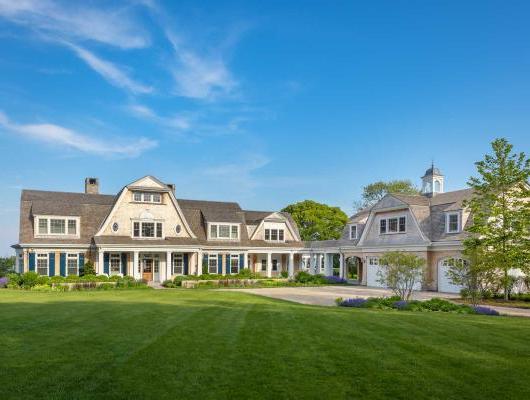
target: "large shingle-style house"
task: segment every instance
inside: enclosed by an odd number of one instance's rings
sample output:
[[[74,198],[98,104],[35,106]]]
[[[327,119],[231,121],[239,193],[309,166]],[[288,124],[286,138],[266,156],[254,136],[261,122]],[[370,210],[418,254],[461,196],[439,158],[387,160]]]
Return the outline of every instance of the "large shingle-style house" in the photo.
[[[377,277],[380,255],[392,249],[412,252],[426,258],[428,281],[422,288],[443,291],[459,291],[446,278],[447,260],[461,256],[464,231],[469,215],[461,203],[473,193],[468,189],[444,193],[444,176],[433,165],[423,176],[422,194],[413,196],[393,194],[387,195],[371,208],[360,211],[351,217],[340,240],[305,242],[301,240],[296,224],[288,213],[243,210],[237,203],[176,199],[174,185],[166,184],[151,176],[146,176],[126,186],[116,195],[99,195],[99,181],[95,178],[86,178],[84,194],[30,190],[23,190],[21,195],[19,244],[15,245],[18,272],[33,271],[50,276],[76,274],[88,258],[94,262],[98,274],[122,274],[153,281],[162,281],[180,275],[212,273],[235,274],[245,267],[271,277],[285,271],[291,277],[298,270],[357,279],[359,285],[380,286]]]
[[[467,189],[449,192],[444,192],[444,177],[438,168],[432,167],[427,170],[422,178],[422,189],[419,195],[388,194],[371,207],[360,211],[350,218],[340,240],[316,242],[311,243],[312,253],[324,252],[339,253],[346,261],[342,273],[349,275],[355,274],[360,284],[371,286],[382,286],[378,281],[379,259],[384,252],[395,250],[405,251],[414,253],[426,259],[427,277],[422,289],[450,292],[458,292],[460,288],[451,284],[446,274],[450,260],[454,258],[460,258],[463,249],[462,242],[466,234],[463,230],[470,221],[469,213],[463,206],[463,201],[472,197],[472,189]]]
[[[88,259],[93,260],[98,274],[114,274],[127,275],[152,281],[162,281],[180,275],[211,273],[234,274],[246,267],[267,276],[275,276],[286,270],[291,276],[298,268],[304,247],[295,223],[288,213],[242,210],[238,203],[176,199],[173,185],[163,183],[154,177],[147,176],[125,186],[117,195],[99,195],[99,183],[97,178],[86,178],[85,193],[71,193],[29,190],[23,190],[21,195],[19,244],[15,245],[18,271],[34,271],[48,276],[76,274]]]

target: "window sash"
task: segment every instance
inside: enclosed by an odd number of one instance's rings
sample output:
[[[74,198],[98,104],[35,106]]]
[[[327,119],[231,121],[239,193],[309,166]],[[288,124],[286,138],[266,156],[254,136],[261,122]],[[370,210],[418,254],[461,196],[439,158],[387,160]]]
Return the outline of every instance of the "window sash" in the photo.
[[[460,228],[459,218],[459,214],[455,213],[451,214],[448,214],[447,218],[448,224],[448,232],[452,233],[457,232],[459,232]]]
[[[212,254],[208,255],[208,272],[211,274],[216,274],[218,270],[218,255],[216,254]]]
[[[162,223],[156,223],[156,237],[158,238],[162,238]]]
[[[357,237],[357,226],[355,225],[351,225],[350,228],[350,239],[356,239]]]
[[[217,232],[217,225],[211,225],[210,228],[210,237],[214,239],[216,239],[218,237]]]
[[[376,257],[370,257],[369,260],[369,265],[375,265],[375,266],[379,265],[379,259]]]
[[[121,255],[118,253],[114,253],[110,254],[110,263],[109,261],[110,267],[110,274],[112,275],[121,274]]]
[[[139,237],[140,235],[140,223],[138,222],[134,222],[133,225],[133,237]]]
[[[50,233],[53,234],[65,234],[65,219],[57,219],[53,218],[51,219],[50,220]]]
[[[272,271],[277,271],[278,269],[278,261],[277,259],[273,259],[272,262]]]
[[[398,218],[389,218],[388,221],[388,232],[390,233],[394,233],[398,232]]]
[[[38,229],[39,234],[48,234],[48,219],[43,218],[39,218],[39,222]]]
[[[266,259],[262,259],[261,262],[261,271],[266,271],[267,269],[267,261]]]
[[[161,195],[158,193],[154,193],[152,196],[152,201],[155,203],[160,203],[161,201]]]
[[[155,237],[155,223],[151,222],[142,222],[141,225],[141,233],[142,237],[151,238]]]
[[[238,239],[238,226],[236,225],[232,225],[231,228],[231,239]]]
[[[143,193],[143,201],[146,202],[152,202],[152,194],[150,193]]]
[[[276,229],[271,229],[271,241],[277,241],[278,239],[278,230]]]
[[[265,229],[265,240],[270,240],[270,229]]]
[[[405,232],[406,230],[406,217],[400,217],[399,220],[399,232]]]
[[[380,222],[380,233],[382,233],[382,234],[387,232],[386,227],[387,227],[387,223],[386,219],[381,219]]]
[[[69,219],[68,222],[68,233],[69,235],[73,235],[77,234],[77,221],[72,219]]]
[[[279,229],[278,233],[279,239],[279,241],[284,241],[284,231],[283,229]]]
[[[230,258],[230,273],[235,274],[237,274],[239,271],[240,266],[239,265],[239,255],[231,255]]]
[[[184,270],[184,259],[182,254],[174,254],[173,257],[173,274],[180,275],[182,275]]]
[[[78,275],[78,255],[76,254],[67,254],[67,275]]]
[[[36,272],[40,275],[48,276],[49,272],[48,254],[46,253],[36,254]]]
[[[218,228],[218,237],[221,238],[230,238],[230,229],[229,225],[219,225]]]
[[[141,202],[142,200],[142,193],[140,192],[134,192],[133,196],[133,200],[137,202]]]

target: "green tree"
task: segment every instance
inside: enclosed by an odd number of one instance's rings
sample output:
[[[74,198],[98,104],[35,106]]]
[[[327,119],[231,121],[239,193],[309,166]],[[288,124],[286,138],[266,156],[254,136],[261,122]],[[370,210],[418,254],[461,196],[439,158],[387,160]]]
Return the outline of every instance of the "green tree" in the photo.
[[[420,193],[417,187],[409,180],[394,180],[390,181],[378,181],[363,187],[363,192],[360,201],[355,204],[358,209],[365,208],[374,205],[388,193],[397,193],[411,195],[417,195]]]
[[[323,240],[336,239],[340,238],[344,227],[348,219],[347,215],[338,207],[333,207],[310,200],[306,200],[286,206],[282,211],[290,213],[294,220],[298,226],[302,240],[308,241],[313,240]]]
[[[493,140],[492,145],[493,154],[486,154],[484,160],[475,163],[479,176],[470,178],[468,182],[469,186],[474,189],[474,195],[471,200],[463,204],[470,209],[473,223],[467,229],[473,236],[463,243],[467,251],[479,245],[484,256],[489,258],[488,264],[502,272],[501,286],[504,290],[505,299],[508,299],[511,280],[509,276],[510,269],[519,268],[526,272],[530,272],[529,260],[530,250],[529,245],[530,233],[530,191],[528,180],[530,176],[530,160],[522,153],[512,154],[513,147],[505,138]]]
[[[399,251],[385,252],[379,261],[381,268],[378,272],[378,281],[389,288],[398,296],[403,300],[409,300],[416,284],[423,282],[424,276],[425,260],[417,255]]]
[[[9,273],[14,271],[15,263],[15,256],[10,256],[12,257],[0,257],[0,277],[6,276]]]

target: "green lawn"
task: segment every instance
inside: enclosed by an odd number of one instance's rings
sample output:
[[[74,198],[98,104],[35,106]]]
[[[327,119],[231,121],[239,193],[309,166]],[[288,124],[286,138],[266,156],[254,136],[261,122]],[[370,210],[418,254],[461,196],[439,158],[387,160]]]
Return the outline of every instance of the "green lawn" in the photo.
[[[43,293],[0,290],[0,399],[22,399],[31,398],[58,399],[111,398],[138,399],[145,398],[170,399],[287,398],[342,399],[347,398],[436,399],[521,399],[530,397],[530,319],[449,314],[326,308],[300,305],[233,292],[180,290],[156,291],[152,290],[62,293]]]

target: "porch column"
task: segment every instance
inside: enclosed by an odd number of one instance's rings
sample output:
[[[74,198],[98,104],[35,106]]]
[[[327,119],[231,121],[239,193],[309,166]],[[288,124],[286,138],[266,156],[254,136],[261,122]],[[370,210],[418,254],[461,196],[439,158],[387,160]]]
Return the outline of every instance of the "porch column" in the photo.
[[[133,275],[135,279],[140,279],[141,275],[142,274],[138,272],[139,262],[139,253],[138,251],[134,251],[133,254]]]
[[[173,275],[172,272],[172,253],[171,251],[167,251],[166,254],[166,264],[165,268],[166,272],[166,276],[165,279],[171,279],[169,278]]]
[[[270,253],[267,253],[267,277],[272,277],[272,253],[268,252]]]
[[[323,254],[318,254],[317,260],[317,264],[316,273],[317,274],[321,273],[321,269],[322,263]]]
[[[344,257],[343,253],[339,253],[339,266],[340,264],[339,271],[340,271],[339,273],[341,278],[345,278],[344,263]]]
[[[96,275],[103,274],[104,254],[104,253],[103,249],[99,249],[98,252],[98,263],[96,273]]]
[[[290,278],[294,277],[294,253],[290,252],[292,253],[289,253],[288,268],[288,277]]]
[[[198,276],[202,275],[203,256],[203,254],[202,250],[197,252],[197,266],[196,275]]]

